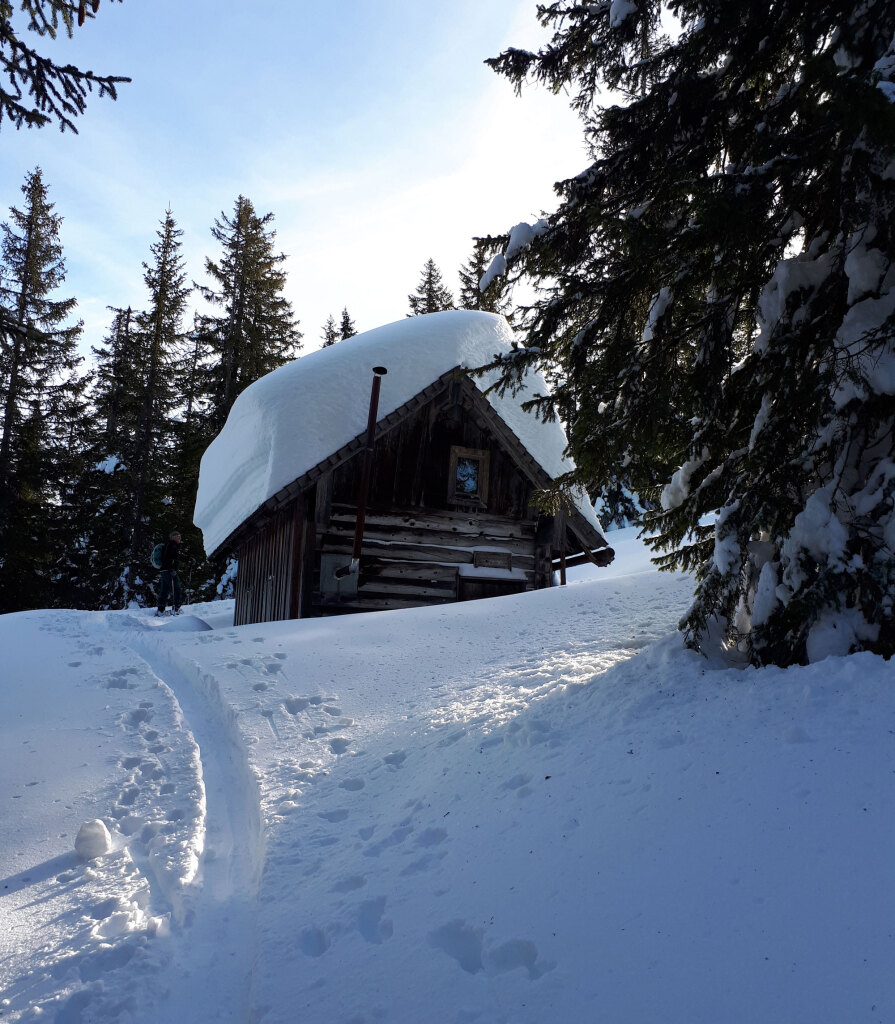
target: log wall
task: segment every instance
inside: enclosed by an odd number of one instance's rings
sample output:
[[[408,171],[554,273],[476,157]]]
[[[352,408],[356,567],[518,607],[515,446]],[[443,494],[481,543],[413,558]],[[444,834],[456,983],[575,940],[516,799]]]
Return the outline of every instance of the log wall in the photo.
[[[378,509],[367,514],[361,562],[361,572],[356,597],[333,596],[322,593],[319,556],[316,563],[312,603],[316,613],[403,608],[450,602],[482,596],[485,582],[489,596],[524,591],[547,585],[536,573],[535,522],[482,514],[428,509],[416,511]],[[333,502],[329,521],[317,524],[320,555],[339,555],[346,565],[350,561],[354,536],[355,506]]]

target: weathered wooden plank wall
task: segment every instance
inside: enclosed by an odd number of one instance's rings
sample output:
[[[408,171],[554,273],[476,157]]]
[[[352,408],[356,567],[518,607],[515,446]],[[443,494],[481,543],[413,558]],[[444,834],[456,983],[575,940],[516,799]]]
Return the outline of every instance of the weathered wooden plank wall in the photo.
[[[265,621],[273,621],[294,617],[298,614],[298,591],[301,575],[299,571],[303,520],[303,501],[299,500],[291,506],[276,514],[243,545],[238,554],[239,568],[237,593],[234,617],[234,625]]]
[[[451,445],[482,450],[490,453],[490,482],[487,514],[514,518],[537,518],[530,504],[533,487],[489,431],[483,420],[480,424],[460,402],[458,396],[448,389],[402,422],[377,442],[369,501],[369,508],[448,508],[448,472]],[[355,456],[332,473],[332,500],[338,503],[355,505],[363,460]]]

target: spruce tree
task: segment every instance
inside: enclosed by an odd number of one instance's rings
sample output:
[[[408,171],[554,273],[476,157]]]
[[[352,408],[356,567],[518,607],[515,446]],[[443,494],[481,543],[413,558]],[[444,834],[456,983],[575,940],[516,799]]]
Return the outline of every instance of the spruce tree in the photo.
[[[146,381],[145,335],[138,326],[139,314],[129,307],[125,309],[111,308],[112,322],[103,344],[93,348],[95,367],[90,397],[94,413],[85,454],[85,470],[76,488],[77,504],[87,521],[81,571],[87,594],[85,602],[89,608],[124,608],[132,597],[129,584],[134,499],[137,489],[138,465],[137,448]]]
[[[65,325],[76,305],[75,298],[57,299],[52,296],[65,279],[65,265],[59,238],[60,217],[55,213],[39,168],[25,177],[22,208],[10,208],[11,222],[2,225],[0,280],[0,556],[4,569],[0,586],[0,611],[50,603],[51,568],[65,543],[59,498],[75,471],[71,461],[77,457],[69,426],[82,415],[84,382],[78,378],[77,344],[81,323]],[[39,555],[31,568],[22,548],[36,537]]]
[[[83,607],[89,599],[88,580],[83,569],[87,551],[89,520],[78,499],[79,484],[88,464],[86,460],[93,414],[87,398],[92,376],[88,373],[76,378],[70,377],[71,387],[65,391],[62,401],[51,403],[47,414],[48,432],[44,451],[50,462],[46,470],[53,483],[53,499],[47,523],[50,532],[49,549],[52,553],[49,605],[66,608]]]
[[[183,529],[183,525],[173,521],[168,508],[177,493],[190,483],[176,478],[174,473],[172,419],[182,393],[184,343],[182,320],[190,290],[186,282],[180,239],[182,235],[169,208],[157,234],[157,241],[150,247],[151,259],[143,264],[144,281],[150,297],[147,308],[136,317],[141,361],[137,383],[139,403],[130,471],[131,479],[126,557],[122,572],[122,591],[125,604],[132,599],[143,605],[151,600],[152,588],[145,576],[153,574],[147,560],[153,543],[174,528]]]
[[[415,294],[409,295],[410,312],[406,316],[412,316],[454,309],[453,297],[442,281],[441,274],[431,257],[424,265],[420,281]]]
[[[130,458],[126,448],[128,440],[132,440],[136,430],[138,404],[135,397],[140,391],[139,379],[135,374],[143,364],[142,336],[137,329],[137,315],[131,307],[124,308],[108,307],[113,316],[109,332],[102,346],[93,348],[95,362],[94,385],[92,400],[96,415],[98,432],[104,443],[104,449],[107,454]]]
[[[201,458],[208,445],[207,393],[205,387],[205,369],[202,365],[203,345],[200,333],[195,329],[186,341],[184,357],[181,361],[181,375],[178,410],[172,420],[172,475],[175,485],[171,487],[166,511],[170,522],[176,524],[182,535],[180,558],[180,575],[184,593],[184,601],[211,600],[216,596],[215,586],[224,565],[213,565],[206,557],[200,531],[191,524],[198,485]]]
[[[321,347],[328,347],[336,343],[340,338],[340,334],[339,329],[331,313],[324,324],[321,337],[323,343]]]
[[[350,318],[347,307],[343,308],[339,330],[340,334],[340,339],[344,340],[357,334],[354,322]]]
[[[73,119],[85,111],[87,95],[96,88],[99,94],[117,98],[117,85],[131,80],[121,76],[97,76],[91,71],[82,71],[70,64],[62,64],[38,53],[30,47],[13,24],[14,0],[0,0],[0,91],[0,130],[5,118],[17,127],[41,127],[53,121],[63,130],[77,131]],[[61,31],[72,37],[76,20],[79,28],[100,9],[98,0],[21,0],[20,8],[28,18],[26,29],[40,36],[55,39]]]
[[[505,276],[496,277],[483,291],[480,286],[493,257],[503,249],[507,239],[489,236],[473,238],[473,249],[468,261],[460,267],[459,276],[461,285],[458,304],[459,308],[497,313],[508,317],[511,316],[512,304],[509,294],[509,286]]]
[[[527,348],[514,362],[544,361],[552,377],[555,398],[542,409],[565,417],[580,482],[594,486],[608,480],[661,501],[662,509],[646,518],[664,567],[690,570],[697,578],[696,600],[682,622],[689,643],[699,645],[712,618],[723,621],[729,640],[746,648],[755,662],[790,663],[854,649],[895,652],[895,469],[891,458],[895,425],[895,244],[895,117],[895,8],[883,0],[836,2],[685,0],[670,5],[682,28],[673,39],[664,34],[657,0],[595,4],[559,3],[539,8],[540,21],[556,28],[551,43],[539,53],[511,49],[490,63],[519,87],[531,76],[557,91],[571,90],[595,157],[584,173],[557,185],[561,205],[515,260],[546,289],[527,314]],[[701,517],[718,509],[715,525],[700,525]]]
[[[46,426],[38,402],[22,417],[16,451],[17,471],[2,500],[2,533],[0,537],[0,613],[47,607],[51,605],[53,552],[51,541],[52,534],[48,512],[52,508],[53,490],[48,483],[50,474],[44,441]]]
[[[274,250],[276,233],[271,227],[273,214],[258,215],[249,199],[238,196],[231,219],[223,213],[212,229],[212,236],[222,245],[223,253],[219,261],[206,259],[205,270],[213,282],[212,286],[196,286],[203,298],[221,311],[219,316],[202,316],[196,325],[205,346],[205,361],[208,365],[206,389],[210,406],[208,425],[211,438],[220,430],[238,394],[258,378],[294,358],[300,346],[301,334],[290,303],[282,294],[287,279],[283,267],[286,257]]]

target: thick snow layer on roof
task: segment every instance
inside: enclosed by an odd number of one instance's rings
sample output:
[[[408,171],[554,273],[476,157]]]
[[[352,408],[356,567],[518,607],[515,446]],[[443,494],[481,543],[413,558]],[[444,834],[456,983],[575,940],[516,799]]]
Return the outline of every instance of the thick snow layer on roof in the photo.
[[[211,554],[245,519],[277,492],[366,430],[373,366],[385,366],[389,372],[382,379],[378,418],[384,418],[453,367],[476,368],[511,348],[514,334],[503,316],[472,311],[450,311],[409,318],[355,336],[309,354],[261,378],[239,395],[221,432],[202,459],[194,522],[203,530],[205,549]],[[546,393],[546,384],[539,374],[530,374],[522,391],[500,397],[493,393],[486,398],[540,466],[552,477],[560,476],[574,465],[564,455],[567,440],[559,422],[545,423],[521,408],[521,403],[537,393]],[[575,502],[583,515],[601,533],[600,523],[588,498],[582,493]],[[474,378],[482,391],[495,378]]]

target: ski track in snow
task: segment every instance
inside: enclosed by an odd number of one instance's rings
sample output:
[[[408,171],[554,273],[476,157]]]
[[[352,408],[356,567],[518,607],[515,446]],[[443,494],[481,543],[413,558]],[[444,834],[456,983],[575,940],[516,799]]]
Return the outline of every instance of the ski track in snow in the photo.
[[[11,731],[40,768],[22,838],[55,853],[43,863],[4,878],[2,893],[11,911],[23,913],[42,941],[37,951],[18,948],[16,932],[2,929],[0,972],[4,1019],[19,1020],[19,1010],[31,1009],[30,1017],[47,1015],[62,1024],[91,1020],[117,1020],[137,1011],[171,966],[168,944],[155,940],[183,920],[202,845],[204,798],[198,752],[170,690],[113,634],[102,628],[103,616],[65,612],[23,613],[36,622],[42,641],[36,651],[8,643],[5,670],[22,681],[20,707],[13,691],[10,713],[18,728]],[[78,819],[101,816],[112,829],[113,851],[86,863],[71,850]],[[48,835],[50,794],[53,804],[63,804],[73,832]],[[76,680],[74,687],[63,685],[66,672]],[[76,726],[65,727],[67,706]],[[45,728],[41,716],[49,710],[51,728]],[[117,982],[107,991],[106,981],[112,976]],[[86,718],[92,726],[78,727]]]
[[[220,700],[214,682],[178,669],[164,641],[135,616],[40,612],[46,643],[40,652],[51,670],[64,663],[87,679],[69,699],[94,701],[96,722],[75,752],[96,759],[108,781],[98,796],[89,791],[72,797],[71,810],[87,797],[88,815],[102,817],[113,831],[113,852],[85,863],[71,849],[74,833],[59,835],[56,845],[70,850],[2,881],[9,911],[28,911],[39,932],[53,922],[66,942],[44,943],[22,972],[16,935],[5,929],[5,941],[0,940],[0,1017],[11,1021],[47,1015],[59,1024],[133,1019],[140,1022],[247,1021],[254,952],[255,903],[263,849],[256,780],[250,771],[230,711]],[[40,723],[29,723],[35,731],[21,742],[47,775],[53,759],[53,735],[41,735]],[[6,668],[35,683],[44,681],[34,666],[15,663]],[[65,766],[64,770],[90,778],[90,760]],[[53,907],[56,916],[42,921],[41,905]],[[50,707],[60,695],[48,689]],[[54,791],[67,791],[54,780]]]
[[[263,856],[263,840],[256,778],[250,770],[232,710],[223,701],[215,681],[177,663],[176,656],[159,637],[147,632],[133,634],[130,643],[164,684],[173,691],[201,755],[205,808],[203,857],[182,930],[173,937],[178,947],[164,994],[145,1021],[162,1024],[179,1019],[187,1006],[191,1023],[249,1020],[255,954],[256,902]]]

